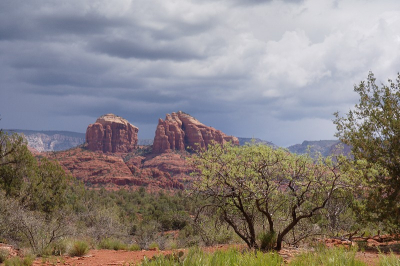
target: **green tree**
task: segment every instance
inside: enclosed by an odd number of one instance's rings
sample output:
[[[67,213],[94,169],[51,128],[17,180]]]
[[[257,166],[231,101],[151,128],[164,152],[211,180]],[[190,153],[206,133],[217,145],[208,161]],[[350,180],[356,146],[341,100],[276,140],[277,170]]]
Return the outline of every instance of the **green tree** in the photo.
[[[299,156],[282,149],[274,149],[265,145],[250,145],[239,147],[231,145],[220,145],[216,144],[194,157],[192,164],[197,170],[197,179],[192,188],[192,194],[210,200],[209,204],[202,206],[201,210],[212,208],[235,232],[250,248],[261,248],[257,239],[258,235],[276,236],[274,248],[279,251],[282,247],[282,242],[288,240],[288,235],[299,225],[324,211],[329,201],[337,197],[342,197],[343,193],[356,185],[350,176],[355,176],[344,157],[340,157],[336,160],[319,158],[314,160],[308,156]]]
[[[69,186],[78,184],[73,184],[73,178],[65,173],[64,169],[56,162],[52,162],[45,158],[41,158],[38,162],[33,165],[31,174],[26,181],[22,191],[21,192],[21,201],[31,209],[49,214],[58,209],[63,209],[67,203],[67,193],[70,193]]]
[[[370,72],[366,81],[354,86],[354,91],[358,93],[360,97],[359,103],[355,105],[354,109],[349,111],[345,117],[341,117],[337,111],[335,114],[336,118],[334,122],[337,128],[336,136],[344,143],[352,147],[352,154],[355,160],[365,160],[368,164],[367,168],[382,168],[372,176],[366,170],[365,175],[365,179],[370,186],[368,200],[366,209],[373,210],[378,214],[375,218],[382,219],[400,225],[400,73],[395,82],[389,80],[387,85],[383,84],[378,87],[375,76]]]
[[[6,193],[7,196],[16,196],[22,188],[23,182],[26,177],[30,175],[32,167],[35,162],[35,160],[27,148],[26,143],[22,136],[15,134],[10,135],[6,133],[2,130],[0,130],[0,189],[3,189]]]

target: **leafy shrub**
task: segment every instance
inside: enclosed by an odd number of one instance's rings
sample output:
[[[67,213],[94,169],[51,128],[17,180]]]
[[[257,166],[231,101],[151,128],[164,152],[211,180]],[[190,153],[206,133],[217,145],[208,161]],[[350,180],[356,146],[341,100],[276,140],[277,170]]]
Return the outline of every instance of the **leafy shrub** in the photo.
[[[128,249],[127,245],[120,241],[120,240],[110,238],[106,238],[102,240],[99,245],[99,248],[103,249],[118,250],[126,250]]]
[[[132,244],[129,248],[130,251],[137,251],[141,250],[140,246],[137,244]]]
[[[4,263],[5,266],[30,266],[32,265],[34,260],[34,256],[27,256],[23,258],[18,257],[14,257],[7,260]]]
[[[276,241],[276,233],[272,231],[273,232],[269,231],[270,232],[264,232],[259,235],[260,245],[261,250],[271,250],[274,248]]]
[[[5,249],[0,249],[0,263],[3,263],[7,258],[9,254],[9,251]]]
[[[75,241],[72,246],[70,250],[69,251],[69,255],[72,256],[81,256],[86,255],[89,249],[89,245],[84,241]]]
[[[149,249],[154,249],[158,250],[159,248],[159,247],[158,243],[154,242],[153,242],[149,245]]]

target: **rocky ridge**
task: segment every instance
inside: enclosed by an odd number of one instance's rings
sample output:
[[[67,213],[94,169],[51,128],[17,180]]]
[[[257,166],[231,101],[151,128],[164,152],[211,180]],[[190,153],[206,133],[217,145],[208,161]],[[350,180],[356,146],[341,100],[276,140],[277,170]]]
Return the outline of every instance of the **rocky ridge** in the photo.
[[[81,147],[65,151],[41,154],[59,162],[66,171],[89,187],[105,187],[111,189],[145,187],[150,191],[156,191],[160,189],[172,190],[177,189],[183,189],[186,183],[188,182],[190,170],[186,163],[185,157],[191,155],[174,153],[162,154],[155,156],[152,154],[141,154],[140,152],[128,153],[104,153],[100,151],[94,152]]]
[[[127,121],[127,120],[113,114],[107,114],[98,118],[94,124],[90,124],[87,129],[86,134],[86,138],[87,148],[92,151],[101,151],[105,153],[109,152],[113,153],[120,152],[130,152],[136,149],[138,140],[137,134],[139,129]]]
[[[351,151],[351,147],[342,143],[340,140],[321,140],[317,141],[303,141],[302,144],[296,144],[288,147],[288,150],[293,153],[300,154],[304,154],[309,153],[313,157],[318,156],[316,155],[320,154],[325,157],[327,156],[340,154],[349,155]]]
[[[180,151],[186,150],[187,148],[195,150],[207,147],[210,143],[214,142],[222,144],[231,141],[234,145],[239,145],[239,141],[237,137],[227,135],[221,131],[205,125],[203,124],[193,117],[181,111],[177,112],[178,113],[167,114],[165,120],[159,119],[153,144],[153,152],[157,154],[175,150]]]
[[[66,131],[44,131],[24,130],[20,130],[16,129],[14,130],[5,130],[8,134],[17,133],[23,135],[27,142],[29,147],[39,152],[56,151],[66,150],[77,146],[85,143],[85,136],[83,133],[79,133]]]

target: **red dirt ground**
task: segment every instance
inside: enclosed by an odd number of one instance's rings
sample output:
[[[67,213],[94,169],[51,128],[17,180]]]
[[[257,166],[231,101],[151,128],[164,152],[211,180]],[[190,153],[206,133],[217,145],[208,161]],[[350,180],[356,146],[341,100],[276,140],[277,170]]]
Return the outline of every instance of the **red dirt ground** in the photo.
[[[88,254],[82,257],[66,257],[68,256],[48,258],[45,263],[45,259],[40,258],[36,259],[33,265],[37,266],[42,265],[82,265],[89,266],[112,265],[135,265],[141,262],[144,257],[152,258],[154,255],[167,254],[172,253],[172,251],[130,251],[98,250],[90,250]]]
[[[68,257],[68,256],[48,258],[47,260],[40,258],[36,259],[33,265],[37,266],[42,265],[76,265],[74,266],[82,265],[89,266],[112,265],[136,265],[142,261],[144,257],[151,258],[156,255],[176,253],[181,250],[155,251],[125,251],[103,250],[90,250],[87,256],[81,257]],[[357,252],[357,258],[371,266],[379,265],[379,254],[375,252]],[[304,249],[284,248],[280,253],[284,260],[286,262],[295,256],[295,255],[305,251]],[[212,252],[218,249],[226,249],[230,246],[224,245],[210,248],[205,248],[205,251]],[[187,252],[186,248],[181,251]],[[396,256],[400,258],[397,254]]]

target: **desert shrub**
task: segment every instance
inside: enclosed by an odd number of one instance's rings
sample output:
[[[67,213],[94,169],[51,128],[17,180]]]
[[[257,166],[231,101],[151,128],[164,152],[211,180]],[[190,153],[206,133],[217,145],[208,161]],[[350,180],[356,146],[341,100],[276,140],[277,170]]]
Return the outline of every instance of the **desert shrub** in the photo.
[[[328,266],[346,265],[351,266],[366,266],[366,264],[360,261],[355,258],[356,253],[355,249],[350,250],[346,250],[343,248],[328,248],[320,246],[313,252],[303,253],[296,257],[291,261],[290,265],[297,266],[321,265]]]
[[[128,246],[121,241],[116,239],[110,238],[105,238],[100,242],[99,247],[101,249],[119,250],[127,250],[128,248]]]
[[[269,231],[270,232],[264,232],[259,235],[260,245],[261,250],[271,250],[274,248],[276,241],[276,233],[272,231],[273,232]]]
[[[68,252],[70,256],[82,256],[86,254],[89,250],[89,245],[84,241],[75,241],[72,245],[72,246]]]
[[[4,263],[5,266],[30,266],[32,265],[34,260],[34,256],[27,256],[23,258],[18,257],[14,257],[7,260]]]
[[[48,253],[50,249],[50,246],[62,237],[71,233],[72,229],[69,223],[71,219],[67,213],[61,210],[54,211],[51,215],[46,215],[45,213],[38,211],[33,211],[28,209],[16,199],[12,198],[7,198],[1,190],[0,193],[0,211],[3,215],[0,216],[0,229],[4,226],[5,230],[0,230],[6,238],[16,242],[20,246],[29,246],[35,255],[40,255]]]
[[[141,250],[140,246],[137,244],[131,244],[133,245],[129,246],[129,250],[132,251],[137,251]]]
[[[154,242],[153,242],[149,245],[149,249],[157,249],[158,251],[159,247],[158,243]]]
[[[178,244],[176,240],[170,239],[172,240],[168,240],[165,245],[165,249],[172,250],[173,250],[178,248]]]
[[[191,225],[186,226],[186,227],[179,231],[178,240],[178,246],[181,247],[193,247],[198,246],[203,242],[197,230]]]
[[[146,222],[148,223],[143,222],[139,224],[135,233],[134,237],[136,241],[140,246],[142,249],[146,249],[152,242],[158,242],[162,236],[159,233],[161,229],[161,228],[160,224],[156,221],[150,220],[152,221]]]
[[[3,263],[7,258],[9,254],[9,251],[5,249],[0,249],[0,263]]]

